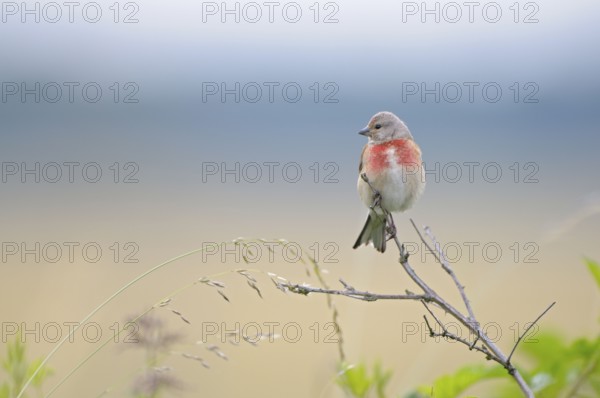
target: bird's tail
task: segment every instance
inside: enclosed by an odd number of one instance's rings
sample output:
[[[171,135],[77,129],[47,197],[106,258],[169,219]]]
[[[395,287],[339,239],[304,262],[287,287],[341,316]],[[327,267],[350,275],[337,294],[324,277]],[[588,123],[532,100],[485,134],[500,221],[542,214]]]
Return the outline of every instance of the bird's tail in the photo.
[[[353,247],[355,249],[363,244],[368,245],[371,241],[376,250],[383,253],[386,248],[386,218],[371,212],[369,214],[365,224],[356,242]]]

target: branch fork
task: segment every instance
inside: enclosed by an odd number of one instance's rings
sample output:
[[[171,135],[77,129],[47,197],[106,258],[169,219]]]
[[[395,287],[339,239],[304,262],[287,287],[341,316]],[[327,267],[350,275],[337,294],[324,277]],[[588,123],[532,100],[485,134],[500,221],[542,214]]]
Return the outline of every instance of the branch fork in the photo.
[[[379,208],[389,221],[388,240],[394,240],[399,251],[399,261],[404,270],[413,281],[424,293],[416,294],[408,291],[404,294],[381,294],[358,290],[340,279],[343,290],[317,288],[306,285],[286,284],[285,287],[292,292],[305,295],[316,293],[345,296],[354,299],[365,301],[392,300],[407,300],[420,301],[430,315],[441,329],[441,334],[435,331],[426,315],[423,316],[431,337],[441,337],[459,342],[467,346],[469,350],[475,350],[485,355],[486,360],[492,360],[503,366],[518,385],[524,396],[529,398],[534,397],[533,391],[523,378],[517,368],[512,365],[511,359],[517,347],[529,330],[554,306],[555,302],[548,306],[520,336],[507,357],[483,331],[475,315],[470,302],[465,292],[465,287],[460,282],[446,258],[439,243],[428,227],[424,227],[424,232],[433,246],[427,241],[412,219],[410,220],[420,239],[440,264],[442,268],[451,278],[460,294],[466,313],[461,312],[449,303],[416,274],[408,261],[409,255],[404,246],[397,237],[392,214],[381,206],[382,200],[381,194],[369,183],[367,176],[363,173],[360,177],[367,182],[373,191],[374,197],[371,209]],[[442,321],[438,318],[430,307],[431,303],[448,314],[449,314],[467,328],[476,337],[471,341],[455,335],[447,330]]]

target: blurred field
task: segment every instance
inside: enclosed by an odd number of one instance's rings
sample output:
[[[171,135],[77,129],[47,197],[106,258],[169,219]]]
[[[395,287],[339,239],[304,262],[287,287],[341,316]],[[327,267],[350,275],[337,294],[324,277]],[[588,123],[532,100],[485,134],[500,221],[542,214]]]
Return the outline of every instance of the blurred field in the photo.
[[[202,22],[202,3],[149,1],[139,5],[138,24],[113,23],[107,6],[101,23],[21,23],[16,18],[0,24],[0,34],[21,39],[0,41],[0,52],[6,55],[0,74],[3,83],[68,82],[96,82],[104,89],[101,102],[59,100],[57,104],[9,95],[0,105],[1,218],[0,313],[2,332],[1,358],[14,324],[26,326],[25,342],[31,359],[51,351],[55,323],[62,334],[123,285],[151,267],[183,253],[238,238],[285,238],[321,261],[329,285],[339,287],[339,278],[364,291],[399,293],[415,288],[401,271],[393,249],[381,256],[368,248],[350,249],[367,215],[355,191],[357,162],[365,138],[355,134],[377,110],[391,110],[405,120],[423,151],[428,183],[423,199],[408,213],[395,217],[400,238],[415,251],[410,262],[420,275],[459,306],[459,298],[446,275],[423,249],[407,218],[430,227],[447,251],[481,321],[498,330],[498,346],[509,352],[516,334],[554,300],[557,304],[540,325],[570,337],[596,335],[600,301],[582,258],[600,259],[598,243],[600,197],[598,179],[598,54],[589,51],[598,35],[598,4],[589,1],[572,4],[555,1],[539,3],[538,23],[515,23],[506,3],[501,22],[422,23],[418,15],[402,22],[402,2],[339,2],[338,23],[320,23],[330,10],[321,8],[319,23],[312,22],[311,4],[300,2],[305,14],[300,22],[221,23],[218,15]],[[99,330],[103,340],[114,336],[115,328],[182,287],[210,274],[223,283],[228,302],[212,286],[198,285],[185,290],[155,313],[169,330],[182,336],[160,360],[181,382],[180,396],[336,397],[343,395],[333,382],[338,358],[338,345],[329,338],[331,314],[324,297],[284,294],[273,286],[268,271],[297,282],[319,283],[290,252],[276,251],[272,259],[263,245],[253,265],[219,246],[216,252],[191,256],[167,266],[126,291],[98,313],[85,336],[79,333],[48,363],[56,372],[45,385],[45,392],[98,346],[92,332]],[[347,360],[381,363],[394,371],[390,390],[401,395],[465,364],[483,362],[482,357],[455,344],[427,341],[420,304],[404,302],[361,302],[335,297]],[[54,396],[97,396],[110,387],[112,396],[126,396],[146,358],[141,347],[111,343],[74,374]],[[297,103],[280,96],[251,103],[243,93],[206,97],[206,87],[233,87],[237,84],[277,82],[277,90],[292,82],[303,90]],[[407,95],[406,88],[453,83],[478,82],[476,99],[451,102],[443,95]],[[223,342],[223,333],[238,326],[250,333],[273,331],[282,337],[253,344]],[[499,102],[486,101],[478,88],[493,82],[504,90]],[[261,299],[242,274],[225,272],[241,268],[255,269]],[[137,104],[122,102],[131,89],[135,83]],[[524,101],[534,82],[537,102]],[[229,360],[205,348],[216,343]],[[209,369],[182,354],[201,357],[210,365]],[[116,86],[121,90],[118,102],[113,101]],[[208,344],[196,344],[209,334]]]

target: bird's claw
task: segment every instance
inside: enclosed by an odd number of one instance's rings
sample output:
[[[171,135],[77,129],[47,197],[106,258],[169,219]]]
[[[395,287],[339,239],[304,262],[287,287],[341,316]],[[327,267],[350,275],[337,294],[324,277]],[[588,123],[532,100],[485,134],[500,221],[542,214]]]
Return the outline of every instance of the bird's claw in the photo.
[[[392,213],[390,213],[386,211],[386,215],[387,221],[386,231],[388,234],[388,240],[393,239],[396,237],[396,232],[397,232],[393,218],[391,214]]]
[[[396,237],[396,228],[394,224],[393,219],[390,213],[386,210],[381,207],[381,203],[382,197],[379,191],[374,188],[371,184],[366,174],[367,173],[361,173],[360,177],[368,184],[371,189],[373,193],[373,201],[370,207],[371,211],[377,207],[382,209],[385,215],[387,224],[386,229],[386,233],[388,234],[387,241]]]
[[[376,207],[380,207],[381,201],[381,195],[378,191],[374,190],[373,189],[374,193],[373,202],[371,206],[370,207],[371,210],[375,209]]]
[[[373,210],[376,207],[380,207],[381,201],[381,196],[380,192],[373,187],[370,182],[366,174],[367,173],[361,173],[361,178],[368,184],[371,189],[373,193],[373,202],[369,209]]]
[[[388,232],[389,236],[388,240],[394,238],[396,235],[396,229],[395,225],[391,224],[389,225],[388,225],[386,229],[387,229],[387,234]]]

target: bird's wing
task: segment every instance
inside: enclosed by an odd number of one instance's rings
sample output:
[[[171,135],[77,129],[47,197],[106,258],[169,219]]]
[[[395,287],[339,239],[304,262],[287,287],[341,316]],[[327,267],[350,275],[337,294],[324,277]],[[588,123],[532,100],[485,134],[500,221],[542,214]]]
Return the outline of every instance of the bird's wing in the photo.
[[[362,173],[363,167],[364,158],[365,152],[367,148],[367,145],[365,145],[362,150],[360,159],[359,168],[359,176]]]

